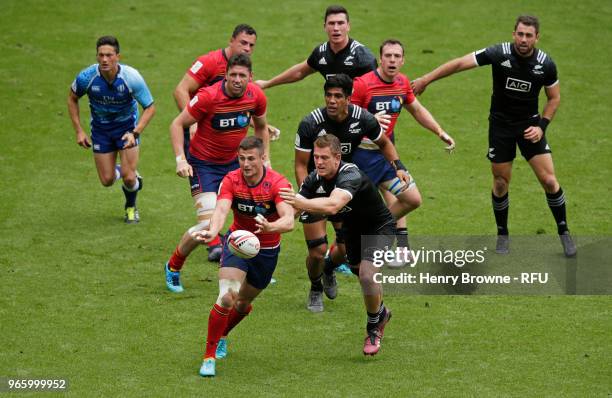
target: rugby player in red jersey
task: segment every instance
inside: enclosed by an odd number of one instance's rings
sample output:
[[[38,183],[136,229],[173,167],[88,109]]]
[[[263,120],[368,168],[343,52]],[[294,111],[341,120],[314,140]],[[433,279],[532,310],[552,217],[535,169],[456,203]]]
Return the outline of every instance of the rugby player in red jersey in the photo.
[[[246,136],[251,118],[255,127],[254,135],[263,140],[265,153],[268,160],[268,146],[269,138],[265,114],[267,101],[261,89],[251,82],[251,60],[246,54],[239,54],[231,57],[228,62],[225,79],[210,87],[200,89],[179,116],[175,118],[170,127],[172,143],[176,157],[176,172],[181,177],[189,177],[199,223],[185,232],[174,252],[165,266],[167,288],[173,292],[183,292],[179,273],[188,255],[200,244],[191,237],[192,233],[209,227],[211,217],[215,208],[218,188],[221,181],[228,172],[238,168],[237,152],[241,140]],[[190,126],[197,122],[197,130],[191,142],[189,153],[185,154],[183,144],[183,129]]]
[[[266,157],[263,142],[256,137],[250,136],[243,139],[239,146],[238,155],[240,169],[229,172],[222,180],[216,206],[208,229],[194,232],[193,236],[197,241],[207,242],[215,237],[223,226],[230,210],[233,210],[233,223],[228,234],[236,230],[245,230],[253,232],[259,239],[261,248],[258,254],[250,259],[243,259],[232,254],[228,248],[227,239],[223,246],[223,251],[219,272],[219,295],[210,313],[208,321],[208,333],[203,363],[199,372],[201,376],[216,376],[215,360],[226,356],[226,336],[252,309],[252,302],[270,282],[276,266],[280,249],[281,233],[292,231],[294,224],[294,212],[292,207],[283,201],[279,194],[281,188],[292,188],[286,177],[265,166]]]

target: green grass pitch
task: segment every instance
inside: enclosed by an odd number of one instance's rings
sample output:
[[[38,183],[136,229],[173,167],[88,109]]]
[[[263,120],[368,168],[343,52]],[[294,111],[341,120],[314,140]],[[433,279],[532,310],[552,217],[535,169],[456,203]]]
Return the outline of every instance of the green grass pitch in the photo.
[[[390,296],[385,303],[395,312],[378,357],[365,359],[361,353],[365,316],[357,280],[340,276],[340,296],[333,302],[327,301],[324,314],[313,315],[305,310],[307,287],[301,226],[285,237],[276,277],[278,281],[255,302],[253,313],[231,334],[229,357],[219,363],[215,380],[198,377],[208,312],[217,295],[216,267],[206,262],[203,249],[193,255],[184,268],[185,294],[173,295],[165,290],[162,268],[182,232],[195,221],[186,181],[176,177],[167,128],[177,113],[171,93],[189,65],[200,54],[225,45],[235,24],[250,22],[260,33],[253,58],[256,78],[268,78],[307,57],[313,47],[326,39],[321,25],[326,2],[270,1],[72,1],[58,2],[3,0],[0,4],[0,289],[0,377],[67,378],[70,396],[249,396],[546,397],[604,397],[612,395],[612,302],[609,296]],[[511,38],[514,18],[525,11],[542,18],[540,46],[554,58],[560,73],[562,104],[547,133],[553,150],[557,175],[567,194],[569,225],[576,236],[612,236],[611,210],[610,61],[607,57],[612,36],[612,4],[607,1],[392,1],[344,2],[351,14],[351,35],[377,52],[379,43],[387,37],[398,37],[406,46],[405,74],[415,78],[448,59]],[[447,157],[440,142],[404,113],[397,128],[399,153],[416,178],[424,198],[423,207],[409,217],[410,233],[417,235],[483,235],[495,233],[490,206],[490,171],[485,155],[488,104],[491,88],[489,67],[451,77],[430,86],[421,101],[457,141],[457,153]],[[98,182],[91,153],[77,147],[65,105],[69,85],[78,71],[95,61],[95,39],[107,33],[119,37],[124,62],[141,70],[157,102],[157,115],[143,135],[140,169],[146,184],[138,200],[142,221],[138,226],[124,226],[120,186],[104,189]],[[268,120],[282,130],[281,140],[272,145],[273,166],[293,179],[293,137],[300,119],[323,101],[321,76],[315,75],[301,82],[268,90]],[[554,224],[541,189],[524,160],[517,158],[511,188],[510,230],[517,235],[555,234]],[[87,99],[81,101],[83,124],[88,123]]]

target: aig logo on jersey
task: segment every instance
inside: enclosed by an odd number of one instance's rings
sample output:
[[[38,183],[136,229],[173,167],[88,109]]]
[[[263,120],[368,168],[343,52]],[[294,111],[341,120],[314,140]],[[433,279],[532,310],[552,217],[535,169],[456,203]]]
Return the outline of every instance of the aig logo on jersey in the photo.
[[[250,122],[250,111],[241,111],[239,112],[235,112],[216,114],[213,118],[211,122],[213,128],[217,130],[232,130],[241,129],[248,126]]]
[[[508,77],[506,82],[506,86],[505,88],[510,90],[522,92],[529,92],[531,89],[531,82],[529,82],[521,80]]]

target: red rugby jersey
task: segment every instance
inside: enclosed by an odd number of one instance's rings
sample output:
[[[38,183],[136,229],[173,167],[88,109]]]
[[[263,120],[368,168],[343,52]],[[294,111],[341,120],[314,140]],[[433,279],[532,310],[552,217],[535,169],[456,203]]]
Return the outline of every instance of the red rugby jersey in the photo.
[[[256,229],[255,217],[259,214],[263,215],[269,222],[278,221],[279,217],[275,205],[283,201],[279,194],[280,188],[291,186],[288,180],[281,174],[271,169],[265,169],[263,178],[259,183],[250,187],[245,180],[240,169],[237,169],[228,173],[223,179],[219,189],[218,199],[227,199],[232,201],[232,209],[234,217],[233,223],[230,227],[230,231],[241,230],[246,230],[254,233]],[[261,248],[273,248],[279,246],[281,237],[279,233],[259,233],[255,235],[260,239]]]
[[[266,113],[267,100],[263,92],[257,85],[249,82],[243,96],[235,98],[228,96],[225,91],[225,79],[211,86],[200,89],[187,106],[188,111],[198,122],[197,132],[192,139],[189,150],[191,155],[199,159],[214,163],[221,164],[232,162],[237,156],[237,151],[241,140],[246,136],[252,115],[259,117]]]
[[[415,99],[409,80],[404,74],[399,73],[391,83],[384,81],[380,76],[375,69],[355,79],[353,83],[353,92],[350,102],[367,109],[370,113],[374,114],[384,110],[391,115],[391,122],[386,132],[386,136],[391,136],[398,117],[404,104],[411,104]]]
[[[201,56],[197,58],[187,72],[199,85],[200,88],[210,86],[223,79],[225,75],[228,59],[225,53],[224,49],[217,49]]]

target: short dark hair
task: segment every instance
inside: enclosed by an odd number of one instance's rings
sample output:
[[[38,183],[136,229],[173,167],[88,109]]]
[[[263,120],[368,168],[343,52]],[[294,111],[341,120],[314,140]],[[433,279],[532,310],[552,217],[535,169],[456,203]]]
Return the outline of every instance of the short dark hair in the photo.
[[[237,54],[232,56],[228,61],[226,69],[226,73],[230,68],[234,66],[242,66],[247,67],[249,71],[252,71],[252,64],[251,60],[249,56],[241,53],[242,54]]]
[[[329,77],[326,81],[324,85],[324,92],[326,92],[331,88],[341,88],[344,94],[348,97],[352,95],[353,85],[352,79],[348,75],[344,74],[337,74]]]
[[[340,154],[341,154],[341,145],[339,139],[334,135],[330,134],[326,134],[319,137],[314,141],[314,146],[320,148],[324,148],[329,147],[331,152],[334,156]]]
[[[516,19],[514,30],[516,31],[517,28],[519,24],[520,23],[527,26],[532,26],[535,28],[536,34],[538,34],[540,25],[539,20],[536,16],[530,15],[521,15]]]
[[[258,149],[259,154],[263,154],[264,152],[264,146],[263,142],[260,138],[253,136],[247,136],[241,141],[239,145],[239,149],[246,150],[254,149]]]
[[[118,55],[120,52],[120,46],[118,41],[116,37],[112,36],[108,35],[110,36],[103,36],[99,38],[98,39],[96,43],[96,50],[98,50],[100,46],[107,45],[113,46],[115,50]]]
[[[232,34],[232,38],[236,38],[240,33],[244,33],[248,35],[254,35],[256,36],[257,34],[254,28],[251,26],[247,24],[240,24],[235,27],[233,32]]]
[[[349,14],[346,8],[342,6],[338,5],[330,5],[326,10],[324,20],[324,22],[326,22],[329,15],[336,14],[345,14],[348,23],[349,19]]]
[[[386,45],[399,45],[402,49],[402,55],[404,55],[404,49],[403,45],[399,40],[395,39],[386,39],[380,46],[379,52],[382,57],[383,49]]]

